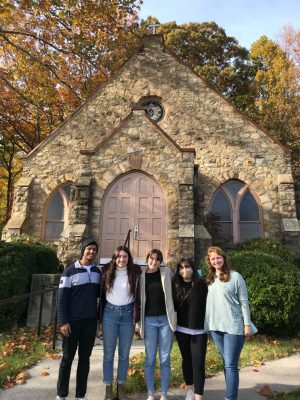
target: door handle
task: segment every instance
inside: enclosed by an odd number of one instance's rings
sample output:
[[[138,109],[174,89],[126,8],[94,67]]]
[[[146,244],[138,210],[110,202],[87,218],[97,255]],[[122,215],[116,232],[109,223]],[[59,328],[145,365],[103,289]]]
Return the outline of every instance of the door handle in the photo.
[[[139,230],[138,225],[135,225],[134,228],[134,240],[138,240],[139,232]]]

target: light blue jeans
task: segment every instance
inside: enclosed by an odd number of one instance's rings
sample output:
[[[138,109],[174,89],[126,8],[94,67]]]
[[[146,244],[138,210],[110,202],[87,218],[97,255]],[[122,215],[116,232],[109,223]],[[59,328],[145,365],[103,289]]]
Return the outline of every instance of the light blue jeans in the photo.
[[[240,355],[245,341],[245,335],[235,335],[217,331],[211,331],[212,338],[222,357],[224,365],[224,372],[226,384],[226,395],[225,400],[238,400],[239,375],[238,364]]]
[[[134,332],[133,315],[133,304],[121,306],[117,306],[107,303],[104,310],[102,325],[103,341],[104,354],[103,359],[103,382],[106,384],[113,384],[113,366],[116,347],[118,341],[118,358],[117,381],[120,385],[126,381],[129,362],[129,354]]]
[[[156,356],[157,350],[159,351],[161,383],[161,390],[162,394],[167,395],[169,385],[171,369],[170,362],[170,355],[173,342],[173,332],[170,328],[166,314],[161,316],[153,316],[145,317],[145,321],[144,340],[146,356],[145,369],[145,373],[148,392],[154,392],[154,388]]]

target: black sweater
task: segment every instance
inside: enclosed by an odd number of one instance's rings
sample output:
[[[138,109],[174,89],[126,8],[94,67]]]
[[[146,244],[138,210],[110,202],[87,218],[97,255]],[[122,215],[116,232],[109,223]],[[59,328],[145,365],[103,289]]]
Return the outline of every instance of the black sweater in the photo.
[[[195,282],[193,288],[191,283],[183,283],[182,285],[185,294],[188,293],[188,295],[183,302],[178,297],[178,293],[176,293],[176,289],[173,286],[173,296],[175,309],[177,312],[177,325],[191,329],[195,329],[196,330],[204,328],[204,324],[207,292],[208,292],[207,286],[203,279],[200,279]]]

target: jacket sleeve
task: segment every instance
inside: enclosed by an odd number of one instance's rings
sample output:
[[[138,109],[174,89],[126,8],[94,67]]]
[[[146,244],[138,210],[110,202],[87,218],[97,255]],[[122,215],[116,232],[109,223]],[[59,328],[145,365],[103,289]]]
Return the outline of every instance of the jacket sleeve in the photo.
[[[68,268],[66,269],[65,269],[62,275],[60,280],[58,294],[57,317],[58,325],[63,325],[67,323],[69,323],[69,301],[71,286],[71,278],[69,275],[69,268]]]

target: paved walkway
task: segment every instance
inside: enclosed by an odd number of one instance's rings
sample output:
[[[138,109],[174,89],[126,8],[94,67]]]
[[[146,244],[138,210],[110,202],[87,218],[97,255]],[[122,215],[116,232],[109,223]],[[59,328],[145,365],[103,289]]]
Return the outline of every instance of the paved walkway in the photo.
[[[258,393],[264,385],[268,385],[272,391],[283,392],[300,389],[300,354],[289,357],[269,362],[253,371],[253,367],[246,367],[241,369],[240,374],[240,383],[239,400],[260,400],[267,399]],[[24,385],[14,386],[13,388],[0,392],[0,400],[54,400],[56,397],[56,384],[59,362],[59,360],[45,359],[29,370],[31,378]],[[88,391],[87,395],[89,400],[102,400],[104,392],[104,386],[102,382],[102,359],[103,353],[101,340],[97,340],[91,358],[91,369],[89,377]],[[206,380],[204,398],[206,400],[224,400],[224,378],[222,373]],[[182,389],[170,389],[169,396],[169,400],[181,400],[185,398],[186,391]],[[143,341],[137,341],[133,343],[131,353],[134,354],[144,351]],[[72,367],[72,372],[69,399],[75,398],[74,388],[75,374],[76,368]],[[132,400],[144,400],[147,396],[142,395],[132,398]],[[46,371],[50,374],[47,376],[40,376],[41,371]],[[157,399],[159,399],[159,393],[157,393]]]

